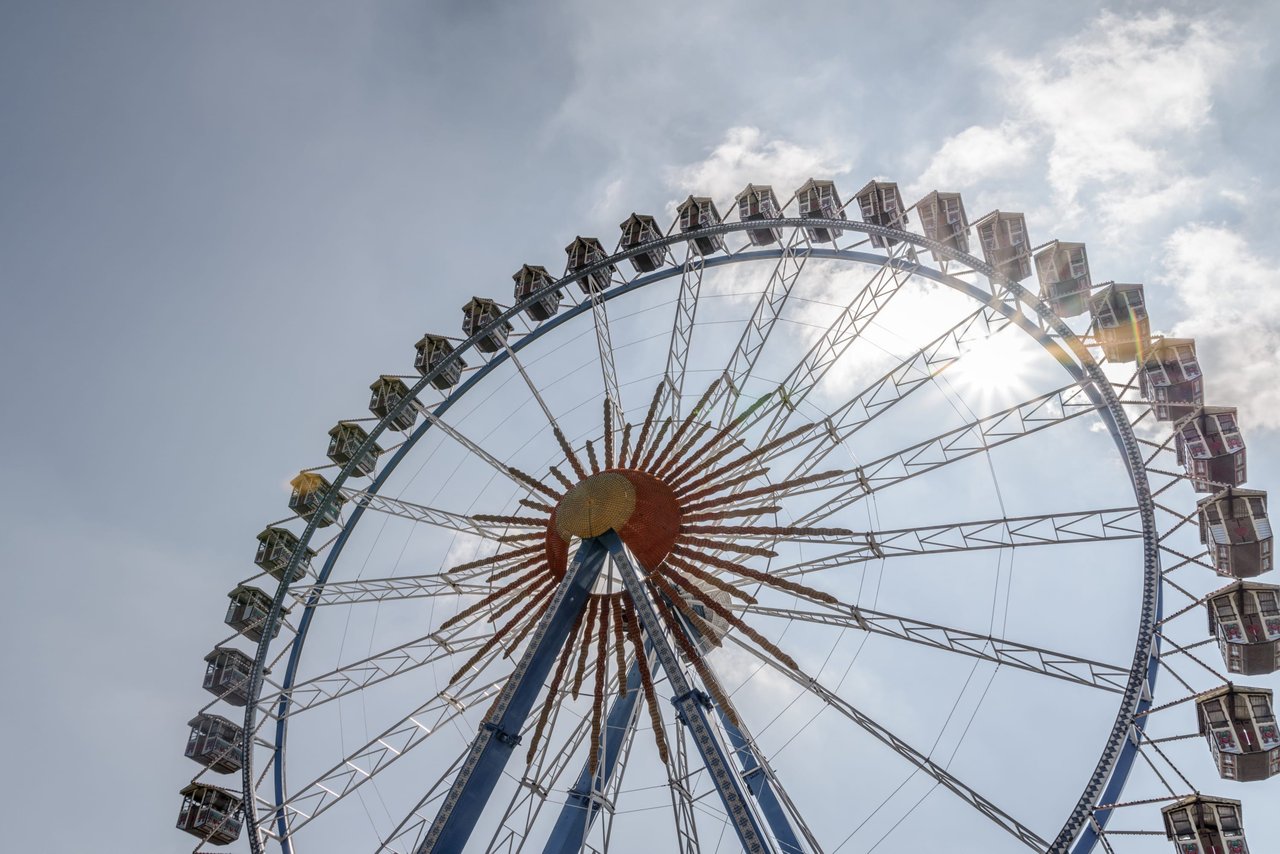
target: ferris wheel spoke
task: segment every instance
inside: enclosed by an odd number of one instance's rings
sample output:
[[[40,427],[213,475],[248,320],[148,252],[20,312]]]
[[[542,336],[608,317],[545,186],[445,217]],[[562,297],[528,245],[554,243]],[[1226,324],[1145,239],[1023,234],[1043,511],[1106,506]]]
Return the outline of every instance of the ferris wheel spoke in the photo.
[[[681,419],[682,395],[704,270],[704,257],[690,247],[687,251],[686,260],[682,268],[681,280],[663,377],[664,399],[661,405],[675,421]]]
[[[744,613],[765,617],[860,630],[974,658],[1114,693],[1123,693],[1130,674],[1127,668],[1000,637],[913,619],[846,604],[815,603],[816,608],[779,608],[757,604],[744,605]]]
[[[430,407],[415,398],[412,402],[415,408],[435,427],[443,432],[479,459],[523,489],[530,490],[536,488],[516,470],[499,460],[481,446],[447,423]]]
[[[809,540],[837,546],[850,546],[842,551],[771,569],[772,576],[785,578],[836,569],[858,563],[885,558],[1021,547],[1134,539],[1142,537],[1141,518],[1138,508],[1115,508],[1109,509],[1023,516],[923,526],[909,528],[814,537]]]
[[[300,603],[317,606],[349,605],[441,596],[454,596],[468,594],[486,594],[492,591],[492,587],[481,579],[455,578],[446,573],[438,572],[432,574],[317,584],[297,590],[296,596]]]
[[[492,681],[473,681],[453,692],[440,692],[311,782],[306,784],[280,804],[268,804],[269,808],[283,815],[290,836],[355,791],[474,706],[486,703],[506,680],[506,676]]]
[[[1049,846],[1048,842],[925,754],[918,750],[826,687],[819,680],[800,669],[787,667],[733,635],[728,635],[729,640],[796,684],[830,708],[851,721],[953,793],[1003,830],[1011,834],[1025,845],[1038,852],[1045,852]]]
[[[425,665],[444,661],[456,655],[473,653],[488,641],[490,633],[463,638],[441,636],[435,633],[396,646],[311,678],[296,682],[287,690],[260,696],[259,703],[265,715],[275,716],[274,709],[286,698],[287,716],[291,718],[304,711],[369,687]]]
[[[445,529],[470,534],[492,540],[498,540],[512,527],[537,527],[532,525],[488,523],[480,521],[473,517],[368,492],[343,487],[338,491],[343,499],[374,511]]]
[[[790,477],[807,474],[823,461],[828,455],[860,430],[956,363],[969,348],[1008,326],[1010,322],[1002,313],[988,306],[983,306],[934,339],[835,409],[823,423],[825,431],[807,435],[767,456],[761,462],[766,465],[770,459],[808,445],[814,445],[795,466]]]
[[[770,419],[759,442],[769,442],[781,433],[792,414],[847,350],[861,335],[893,297],[911,278],[911,272],[894,264],[907,244],[897,244],[868,280],[808,351],[801,362],[792,369],[764,406],[759,408],[742,426],[742,433],[758,422]]]
[[[809,254],[807,238],[803,229],[795,228],[786,244],[739,341],[723,372],[724,380],[708,407],[708,414],[720,407],[720,414],[711,418],[722,425],[732,420],[735,405],[802,271]]]
[[[610,402],[616,429],[623,429],[623,409],[617,376],[615,354],[612,342],[612,335],[606,307],[596,288],[590,287],[588,291],[592,313],[605,397]]]
[[[821,491],[840,490],[836,495],[824,497],[821,505],[800,516],[794,524],[805,525],[828,518],[871,495],[894,485],[1015,440],[1098,410],[1100,406],[1089,398],[1083,387],[1072,384],[950,430],[863,465],[840,477],[828,479],[816,485],[807,484],[782,494],[789,496]]]

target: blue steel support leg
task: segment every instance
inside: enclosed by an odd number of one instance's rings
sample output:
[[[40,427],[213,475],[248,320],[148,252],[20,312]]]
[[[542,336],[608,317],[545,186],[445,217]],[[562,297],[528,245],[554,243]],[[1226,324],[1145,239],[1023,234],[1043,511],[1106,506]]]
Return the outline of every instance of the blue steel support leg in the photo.
[[[773,788],[771,782],[744,733],[727,716],[724,710],[717,708],[721,722],[727,733],[731,745],[742,767],[742,777],[760,805],[761,811],[779,845],[779,850],[785,854],[804,854],[805,849],[801,845],[785,809]]]
[[[417,854],[451,854],[462,851],[520,737],[519,733],[600,571],[607,553],[597,538],[582,541],[561,585],[535,631],[521,660],[504,686],[494,706],[486,717],[434,821],[417,850]]]
[[[544,854],[575,854],[580,851],[587,832],[598,815],[601,806],[591,798],[594,780],[589,769],[589,763],[585,763],[577,780],[573,786],[544,848]],[[606,719],[601,764],[598,774],[602,786],[610,780],[616,769],[622,746],[634,726],[641,686],[641,680],[638,663],[633,661],[627,676],[627,695],[615,700]]]
[[[707,715],[709,703],[704,695],[689,684],[672,648],[664,635],[657,613],[644,588],[630,556],[615,532],[609,531],[597,538],[607,547],[626,590],[633,602],[637,617],[654,647],[654,651],[674,693],[672,700],[680,720],[688,728],[705,766],[722,800],[729,820],[747,854],[775,854],[775,850],[753,810],[739,777],[714,733]]]
[[[717,712],[742,769],[742,777],[759,804],[763,815],[784,854],[804,854],[805,850],[801,844],[785,808],[775,792],[770,779],[756,753],[749,738],[742,728],[732,722],[724,709],[717,706]],[[686,618],[681,617],[681,625],[695,648],[702,637]]]

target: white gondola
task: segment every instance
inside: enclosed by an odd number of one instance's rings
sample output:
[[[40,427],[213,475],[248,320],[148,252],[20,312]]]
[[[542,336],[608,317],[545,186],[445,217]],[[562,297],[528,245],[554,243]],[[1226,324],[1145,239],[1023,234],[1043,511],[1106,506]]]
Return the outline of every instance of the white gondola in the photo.
[[[331,483],[319,473],[304,470],[291,480],[290,509],[309,522],[315,518],[317,527],[327,527],[338,520],[341,507],[345,499],[338,495],[320,512],[326,494],[331,488]]]
[[[416,343],[415,369],[423,376],[436,369],[455,349],[452,344],[446,337],[428,334]],[[460,358],[454,360],[437,374],[430,382],[437,389],[446,390],[456,385],[466,365],[465,361]]]
[[[1221,778],[1249,782],[1264,780],[1280,772],[1280,735],[1274,714],[1271,690],[1228,684],[1199,695],[1196,700],[1200,735],[1205,737]]]
[[[897,183],[872,180],[856,194],[855,198],[860,210],[863,222],[896,229],[904,229],[909,222],[898,187]],[[897,239],[887,239],[874,234],[869,237],[873,246],[880,248],[898,243]]]
[[[1175,421],[1191,413],[1204,403],[1203,379],[1193,339],[1177,338],[1164,338],[1152,344],[1141,365],[1139,376],[1141,395],[1152,405],[1157,421]]]
[[[1089,306],[1093,321],[1095,336],[1107,359],[1114,362],[1129,362],[1145,359],[1145,355],[1150,348],[1150,322],[1147,310],[1144,289],[1141,284],[1109,284],[1090,297]]]
[[[686,233],[721,223],[722,218],[712,199],[708,197],[696,197],[691,195],[677,207],[677,220],[681,233]],[[689,245],[697,255],[708,256],[725,248],[723,237],[719,235],[703,235],[690,240]]]
[[[1266,491],[1229,488],[1198,502],[1200,540],[1210,553],[1216,571],[1221,575],[1238,578],[1255,577],[1272,569],[1273,536],[1267,513]]]
[[[770,186],[748,184],[735,198],[739,220],[745,222],[760,222],[781,218],[781,207],[774,192]],[[762,227],[747,230],[746,234],[752,245],[761,246],[771,245],[781,240],[781,230],[775,227]]]
[[[515,283],[514,296],[517,302],[521,302],[555,282],[545,267],[525,264],[512,277]],[[537,322],[545,321],[556,315],[564,294],[560,289],[556,289],[529,303],[525,310],[528,317]]]
[[[201,712],[188,723],[190,731],[184,755],[216,773],[232,773],[242,768],[242,752],[240,743],[243,730],[239,725],[224,717],[206,712]]]
[[[630,217],[620,224],[622,235],[619,248],[624,251],[632,249],[660,238],[663,236],[654,217],[633,212]],[[666,264],[667,254],[666,248],[657,248],[631,255],[630,261],[637,273],[653,272]]]
[[[832,219],[848,219],[834,182],[827,180],[817,180],[811,178],[796,191],[799,213],[802,218]],[[823,227],[806,227],[805,231],[811,242],[822,243],[830,242],[843,234],[843,229]]]
[[[924,236],[958,252],[969,253],[969,228],[963,203],[960,193],[935,191],[931,192],[917,202],[915,208]],[[946,256],[930,250],[935,261],[946,261]]]
[[[1241,801],[1197,794],[1179,800],[1161,809],[1167,839],[1175,843],[1177,854],[1249,854],[1242,827]]]
[[[463,306],[463,333],[468,338],[476,335],[498,319],[502,313],[502,308],[493,300],[480,297],[474,297]],[[495,327],[487,331],[477,339],[476,346],[481,352],[493,353],[503,349],[513,328],[511,324],[504,320]]]
[[[248,700],[249,679],[253,668],[253,659],[239,650],[228,646],[217,646],[204,659],[207,665],[203,683],[204,689],[233,706],[245,706]]]
[[[1071,317],[1086,313],[1092,285],[1085,244],[1077,242],[1066,242],[1054,240],[1034,255],[1034,262],[1040,286],[1040,295],[1060,317]]]
[[[369,408],[372,413],[380,418],[386,418],[399,402],[409,396],[409,389],[406,383],[398,377],[389,375],[382,375],[369,386],[371,394]],[[403,407],[389,423],[392,429],[407,430],[413,426],[417,417],[417,410],[411,405]]]
[[[265,529],[257,536],[258,544],[253,562],[278,581],[282,581],[286,570],[300,544],[299,538],[286,528],[273,526]],[[299,564],[291,581],[295,581],[304,576],[310,565],[310,561],[316,554],[315,550],[307,548],[303,559]]]
[[[604,260],[608,256],[598,238],[577,236],[565,249],[567,257],[566,276],[575,276],[583,293],[600,292],[609,288],[616,265],[609,264],[593,272],[579,276],[577,274]]]
[[[227,845],[239,838],[242,826],[241,809],[242,799],[231,791],[217,786],[193,782],[180,791],[183,799],[176,827],[200,839],[215,845]]]
[[[341,421],[329,431],[330,440],[326,455],[337,465],[344,466],[353,461],[357,455],[361,446],[369,439],[369,434],[360,423],[353,421]],[[377,460],[383,450],[376,442],[365,453],[361,454],[351,470],[352,475],[362,477],[370,475],[375,469]]]
[[[1175,422],[1173,426],[1178,464],[1183,465],[1197,492],[1214,493],[1223,486],[1240,486],[1247,478],[1246,449],[1239,428],[1236,408],[1206,406],[1199,408]]]
[[[273,601],[272,596],[260,589],[241,583],[228,594],[230,601],[224,622],[239,633],[255,643],[259,642],[264,635],[263,629]],[[279,634],[280,624],[277,621],[272,634],[273,638]],[[289,608],[282,606],[282,615],[289,613]]]
[[[1280,587],[1248,581],[1238,581],[1209,595],[1207,602],[1210,635],[1216,639],[1229,672],[1247,675],[1260,675],[1273,673],[1280,668]]]
[[[1025,216],[1021,213],[996,210],[978,220],[974,225],[981,245],[985,261],[1011,281],[1018,282],[1031,275],[1031,245],[1028,237]]]

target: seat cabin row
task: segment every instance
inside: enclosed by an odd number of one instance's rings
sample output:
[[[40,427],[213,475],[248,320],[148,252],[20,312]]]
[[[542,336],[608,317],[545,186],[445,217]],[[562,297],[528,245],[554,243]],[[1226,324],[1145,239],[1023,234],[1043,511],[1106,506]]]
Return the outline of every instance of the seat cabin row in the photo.
[[[225,845],[239,839],[242,825],[242,799],[229,789],[196,781],[181,790],[182,801],[176,827],[204,841],[216,845]],[[188,722],[189,734],[184,754],[210,771],[221,774],[235,773],[243,767],[243,727],[226,717],[203,710]],[[255,662],[249,655],[234,647],[219,644],[205,658],[204,689],[232,706],[243,707],[248,703],[250,680]],[[299,538],[286,528],[271,525],[258,535],[254,563],[278,581],[283,581],[291,565],[295,566],[291,581],[305,577],[316,551],[302,548]],[[265,622],[272,606],[272,596],[258,588],[241,583],[227,595],[231,599],[224,622],[255,643],[263,639]],[[302,550],[295,565],[294,556]]]

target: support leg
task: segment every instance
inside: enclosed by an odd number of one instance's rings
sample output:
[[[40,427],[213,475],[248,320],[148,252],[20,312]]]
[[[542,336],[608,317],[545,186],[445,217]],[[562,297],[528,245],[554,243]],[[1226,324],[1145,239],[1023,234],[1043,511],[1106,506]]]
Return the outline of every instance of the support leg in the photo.
[[[519,663],[504,686],[496,703],[484,720],[456,778],[427,834],[417,849],[417,854],[442,854],[462,851],[520,737],[519,733],[600,571],[607,553],[598,539],[582,540],[573,561]]]
[[[692,735],[705,766],[723,801],[726,813],[747,854],[775,854],[774,846],[764,830],[723,747],[715,736],[707,714],[710,707],[708,697],[690,685],[671,646],[667,641],[655,609],[646,592],[631,557],[615,532],[609,531],[598,538],[607,548],[626,589],[633,601],[638,618],[652,644],[657,658],[675,695],[673,701],[679,718]]]

